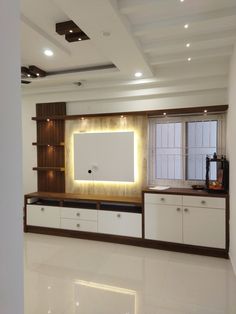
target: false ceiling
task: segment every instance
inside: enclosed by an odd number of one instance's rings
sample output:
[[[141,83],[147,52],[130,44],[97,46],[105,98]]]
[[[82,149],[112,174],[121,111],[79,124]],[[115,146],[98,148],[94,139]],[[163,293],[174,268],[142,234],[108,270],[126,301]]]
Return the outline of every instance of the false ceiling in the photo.
[[[212,69],[209,73],[213,73],[214,65],[221,66],[217,75],[222,76],[227,75],[227,68],[236,38],[236,0],[230,0],[99,0],[22,0],[21,11],[21,40],[22,66],[34,65],[52,74],[46,77],[34,79],[26,88],[72,84],[83,79],[92,81],[97,80],[133,80],[135,72],[142,72],[145,79],[155,80],[161,76],[166,79],[171,76],[172,80],[178,78],[177,73],[190,77],[195,77],[200,70],[206,71],[206,65]],[[67,42],[64,37],[57,34],[55,30],[55,24],[69,20],[73,20],[91,39],[71,43]],[[54,53],[53,57],[48,57],[43,54],[45,49],[51,49]],[[68,73],[57,74],[59,72],[68,71]]]

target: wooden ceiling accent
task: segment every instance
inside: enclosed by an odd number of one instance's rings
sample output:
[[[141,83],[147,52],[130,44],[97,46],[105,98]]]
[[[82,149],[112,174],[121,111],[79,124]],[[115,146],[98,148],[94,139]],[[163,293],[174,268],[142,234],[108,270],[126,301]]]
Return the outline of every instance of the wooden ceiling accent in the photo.
[[[65,35],[65,39],[69,42],[75,42],[80,41],[87,40],[90,38],[71,20],[69,21],[67,21],[59,23],[56,24],[56,32],[60,35]]]
[[[35,79],[40,77],[44,77],[47,76],[47,72],[46,72],[43,70],[34,65],[30,65],[29,67],[23,66],[21,68],[21,78]]]

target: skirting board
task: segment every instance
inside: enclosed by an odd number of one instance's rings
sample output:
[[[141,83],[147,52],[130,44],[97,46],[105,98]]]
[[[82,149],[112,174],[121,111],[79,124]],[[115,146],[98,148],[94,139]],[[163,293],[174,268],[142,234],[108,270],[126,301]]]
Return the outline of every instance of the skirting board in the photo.
[[[203,247],[190,245],[167,242],[150,240],[145,239],[141,238],[137,238],[122,236],[95,233],[74,231],[72,230],[57,229],[41,227],[33,226],[25,226],[24,232],[27,232],[50,235],[67,237],[78,238],[89,240],[108,242],[136,246],[169,251],[185,253],[207,256],[223,258],[227,259],[229,258],[227,250]]]

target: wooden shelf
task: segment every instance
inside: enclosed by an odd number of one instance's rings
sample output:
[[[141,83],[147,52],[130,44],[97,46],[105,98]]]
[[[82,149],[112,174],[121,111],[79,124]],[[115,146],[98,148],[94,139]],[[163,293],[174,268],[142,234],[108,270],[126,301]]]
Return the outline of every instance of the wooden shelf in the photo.
[[[65,170],[65,168],[61,167],[33,167],[32,169],[36,171],[55,171],[64,172]]]
[[[37,121],[43,121],[48,122],[47,119],[51,120],[49,121],[56,120],[65,120],[66,116],[64,115],[55,115],[51,116],[37,117],[32,117],[32,120]]]
[[[58,143],[43,143],[33,142],[32,145],[35,146],[64,146],[64,142]]]

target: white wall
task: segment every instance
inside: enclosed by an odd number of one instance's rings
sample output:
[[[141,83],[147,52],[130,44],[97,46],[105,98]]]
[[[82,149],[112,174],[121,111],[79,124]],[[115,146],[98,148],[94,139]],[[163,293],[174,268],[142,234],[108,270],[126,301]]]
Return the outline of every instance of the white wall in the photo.
[[[173,95],[171,94],[165,96],[161,95],[154,97],[132,97],[128,97],[118,98],[116,93],[112,94],[110,90],[110,99],[104,99],[104,95],[106,94],[106,88],[91,90],[92,95],[96,91],[97,97],[96,101],[92,100],[88,95],[86,100],[81,100],[82,91],[77,91],[49,93],[43,93],[32,95],[26,95],[22,97],[23,125],[23,162],[24,193],[29,193],[37,190],[37,175],[35,171],[32,171],[32,167],[36,165],[37,162],[36,147],[31,144],[36,141],[36,124],[30,118],[35,115],[35,104],[42,102],[56,102],[65,101],[67,104],[67,114],[79,114],[94,113],[135,111],[177,108],[201,106],[220,105],[227,103],[227,90],[222,88],[211,90],[197,91],[185,93],[181,92]],[[123,87],[123,93],[127,93],[127,86]],[[122,94],[122,90],[119,89],[121,96]]]
[[[5,314],[23,314],[23,222],[22,165],[22,148],[21,125],[20,86],[20,49],[19,36],[20,26],[19,19],[20,5],[19,0],[0,0],[0,40],[1,44],[0,55],[1,82],[0,87],[0,97],[1,101],[0,110],[0,145],[1,149],[0,162],[0,266],[0,313]]]
[[[227,142],[229,161],[230,159],[230,255],[233,266],[236,274],[236,192],[235,194],[236,188],[236,147],[235,143],[236,125],[236,44],[234,48],[234,53],[231,60],[230,72],[229,91],[229,107],[227,123],[227,136],[228,144]]]

